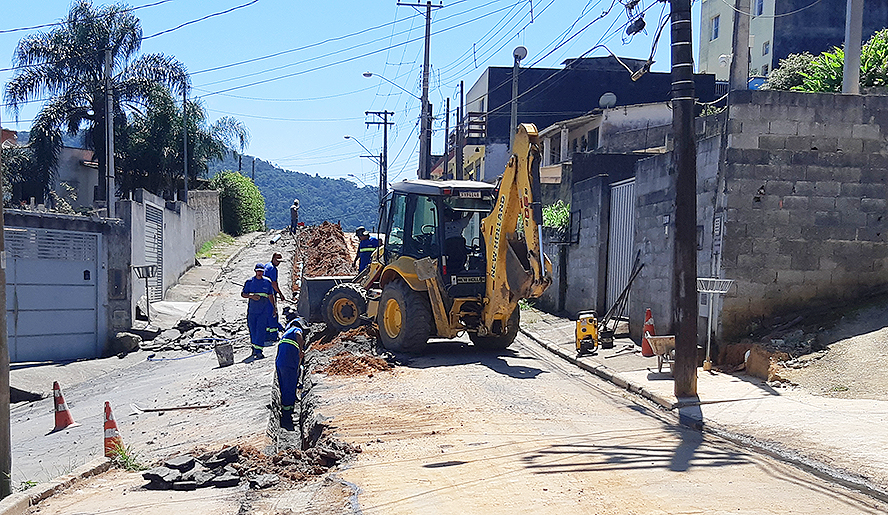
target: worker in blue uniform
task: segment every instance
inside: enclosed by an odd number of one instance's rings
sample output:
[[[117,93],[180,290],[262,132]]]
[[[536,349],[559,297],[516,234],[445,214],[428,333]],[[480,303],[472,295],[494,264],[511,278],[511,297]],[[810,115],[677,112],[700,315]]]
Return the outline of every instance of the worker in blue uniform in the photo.
[[[372,255],[379,245],[379,240],[375,237],[370,236],[362,225],[356,229],[355,233],[359,240],[358,250],[353,263],[359,263],[358,270],[361,271],[365,269],[370,263]]]
[[[271,281],[275,297],[283,301],[285,300],[278,283],[278,266],[282,260],[282,254],[275,252],[272,256],[271,261],[265,265],[264,277]],[[280,332],[284,330],[278,321],[277,316],[268,318],[265,342],[276,342]]]
[[[248,299],[247,324],[249,329],[252,348],[252,358],[259,359],[264,357],[262,350],[265,345],[268,323],[271,317],[277,318],[277,312],[274,291],[271,281],[264,277],[265,265],[261,263],[257,263],[254,268],[255,276],[245,282],[241,296]]]
[[[288,324],[287,330],[283,333],[278,347],[275,365],[280,390],[281,412],[280,427],[287,430],[294,430],[293,416],[301,375],[300,371],[302,354],[305,349],[305,340],[308,328],[306,322],[301,317],[297,317]]]

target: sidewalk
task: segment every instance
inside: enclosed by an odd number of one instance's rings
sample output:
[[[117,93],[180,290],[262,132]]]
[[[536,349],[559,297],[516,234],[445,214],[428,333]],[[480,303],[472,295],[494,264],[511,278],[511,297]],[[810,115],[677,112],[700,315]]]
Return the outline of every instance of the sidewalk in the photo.
[[[522,332],[548,350],[580,367],[632,392],[636,393],[675,413],[683,424],[698,427],[769,453],[883,500],[888,500],[888,401],[836,399],[816,396],[797,388],[773,388],[764,381],[750,376],[707,372],[698,367],[697,398],[676,398],[671,374],[665,365],[662,373],[657,373],[657,359],[642,357],[639,346],[629,339],[617,339],[613,349],[599,350],[595,355],[576,357],[575,321],[534,310],[522,311]]]

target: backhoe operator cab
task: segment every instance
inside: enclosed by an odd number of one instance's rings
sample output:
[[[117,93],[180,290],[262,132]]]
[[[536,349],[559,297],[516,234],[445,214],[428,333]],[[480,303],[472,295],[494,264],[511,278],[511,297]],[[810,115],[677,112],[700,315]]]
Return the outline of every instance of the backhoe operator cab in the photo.
[[[351,281],[334,286],[324,296],[320,309],[328,326],[341,331],[359,326],[364,315],[377,320],[381,345],[390,350],[416,353],[422,350],[430,337],[453,338],[466,331],[475,346],[493,349],[506,349],[514,340],[519,329],[520,314],[517,304],[519,299],[539,296],[551,282],[551,265],[540,249],[541,207],[533,200],[539,197],[538,152],[535,126],[520,126],[517,140],[521,154],[513,156],[499,185],[470,181],[411,180],[394,183],[380,210],[381,246],[374,252],[370,264]]]

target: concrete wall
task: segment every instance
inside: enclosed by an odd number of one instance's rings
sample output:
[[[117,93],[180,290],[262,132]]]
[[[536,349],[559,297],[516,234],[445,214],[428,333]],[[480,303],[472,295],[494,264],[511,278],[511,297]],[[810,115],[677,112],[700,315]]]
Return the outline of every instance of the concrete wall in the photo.
[[[221,214],[220,207],[219,192],[215,190],[193,190],[188,192],[188,208],[193,212],[194,224],[194,245],[196,250],[199,250],[202,245],[216,237],[221,231]]]
[[[737,280],[737,295],[725,298],[724,334],[741,334],[754,318],[780,314],[815,304],[827,304],[857,298],[888,284],[888,221],[885,216],[888,205],[888,145],[888,97],[761,91],[732,93],[728,129],[728,146],[724,175],[726,218],[722,269],[725,277]]]
[[[132,250],[131,266],[145,265],[145,220],[146,204],[150,204],[163,210],[163,271],[162,288],[164,292],[178,280],[179,276],[195,264],[195,228],[193,211],[182,202],[166,202],[162,198],[142,190],[136,190],[133,200],[117,201],[117,214],[130,230],[130,243]],[[133,290],[131,313],[134,317],[136,301],[146,294],[144,281],[135,281],[132,286]]]
[[[561,243],[566,236],[550,227],[543,227],[542,251],[552,262],[552,283],[540,298],[535,302],[535,306],[548,312],[557,313],[563,309],[566,286],[566,270],[564,266],[566,247]]]
[[[98,173],[96,169],[84,166],[81,162],[92,160],[94,154],[92,150],[64,147],[59,156],[57,174],[52,187],[57,194],[64,199],[76,210],[83,208],[91,208],[93,204],[95,189],[98,184]],[[70,191],[61,184],[66,183],[74,191]]]
[[[130,270],[130,243],[127,228],[122,221],[111,219],[94,220],[87,217],[13,210],[5,210],[4,215],[5,226],[51,229],[102,234],[102,246],[104,251],[100,257],[101,261],[99,268],[100,272],[107,271],[107,280],[100,273],[99,282],[99,315],[102,319],[98,323],[99,333],[98,337],[102,348],[107,349],[116,332],[130,329],[132,321],[131,310],[132,281]]]

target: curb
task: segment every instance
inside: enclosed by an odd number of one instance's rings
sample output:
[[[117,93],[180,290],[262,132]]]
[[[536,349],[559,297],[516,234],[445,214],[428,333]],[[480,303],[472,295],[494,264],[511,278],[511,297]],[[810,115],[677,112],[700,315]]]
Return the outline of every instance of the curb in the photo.
[[[60,476],[53,480],[39,484],[23,492],[15,493],[5,498],[0,501],[0,515],[23,515],[33,506],[59,492],[69,487],[77,481],[102,473],[110,469],[111,465],[111,459],[102,456],[74,469],[71,473]]]
[[[542,340],[535,335],[521,327],[520,332],[530,338],[539,345],[567,361],[612,383],[621,388],[623,388],[632,393],[637,394],[659,405],[665,409],[670,411],[678,407],[679,402],[675,402],[647,389],[643,386],[633,383],[604,365],[600,364],[591,364],[580,360],[575,356],[553,345]]]

